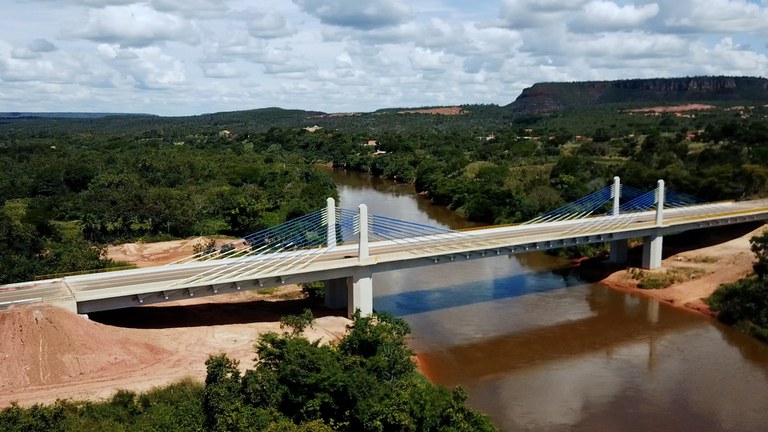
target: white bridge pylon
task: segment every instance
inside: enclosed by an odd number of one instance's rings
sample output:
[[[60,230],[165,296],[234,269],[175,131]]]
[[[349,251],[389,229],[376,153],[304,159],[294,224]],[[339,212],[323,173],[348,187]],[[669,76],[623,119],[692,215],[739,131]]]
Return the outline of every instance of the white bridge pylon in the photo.
[[[43,299],[81,313],[128,307],[223,293],[325,280],[326,305],[335,308],[346,308],[349,316],[359,309],[363,315],[373,312],[373,275],[380,272],[594,243],[610,243],[612,261],[625,262],[627,239],[643,238],[643,267],[651,269],[660,267],[663,236],[688,230],[768,219],[768,199],[701,203],[690,197],[667,190],[660,179],[655,190],[646,192],[623,185],[616,177],[612,185],[524,224],[486,227],[458,231],[369,214],[365,204],[354,210],[338,208],[330,197],[325,208],[276,226],[256,232],[218,249],[212,248],[166,266],[75,276],[0,286],[0,305]]]

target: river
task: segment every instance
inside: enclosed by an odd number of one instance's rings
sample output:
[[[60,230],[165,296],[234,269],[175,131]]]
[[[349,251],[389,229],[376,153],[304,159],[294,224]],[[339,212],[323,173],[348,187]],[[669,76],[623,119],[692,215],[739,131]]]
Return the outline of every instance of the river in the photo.
[[[666,306],[653,301],[581,281],[568,270],[567,262],[537,252],[374,274],[374,309],[387,311],[405,319],[412,326],[411,346],[417,351],[426,374],[436,383],[466,388],[471,406],[489,415],[494,424],[503,431],[768,431],[768,347],[708,318]],[[342,208],[355,209],[361,202],[369,206],[369,213],[444,227],[461,228],[471,225],[443,207],[431,205],[410,187],[358,173],[334,171]]]

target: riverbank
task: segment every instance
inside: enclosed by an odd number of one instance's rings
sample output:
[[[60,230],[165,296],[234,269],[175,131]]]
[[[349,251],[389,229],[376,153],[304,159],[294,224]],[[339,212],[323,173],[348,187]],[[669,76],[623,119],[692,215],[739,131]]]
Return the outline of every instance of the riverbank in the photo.
[[[734,282],[751,273],[754,256],[750,249],[749,240],[753,237],[759,235],[767,228],[763,224],[756,228],[739,232],[720,242],[716,240],[711,244],[673,250],[671,254],[663,259],[661,268],[656,270],[642,270],[631,266],[611,273],[599,282],[614,289],[653,298],[675,307],[709,316],[714,315],[705,301],[721,284]],[[645,289],[638,286],[644,278],[667,279],[676,281],[667,287],[656,289]]]

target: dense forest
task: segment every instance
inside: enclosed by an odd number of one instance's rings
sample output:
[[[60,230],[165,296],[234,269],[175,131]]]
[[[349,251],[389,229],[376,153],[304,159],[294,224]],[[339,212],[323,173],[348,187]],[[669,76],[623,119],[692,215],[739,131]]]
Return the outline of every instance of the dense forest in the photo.
[[[114,264],[102,259],[105,243],[140,239],[146,241],[206,234],[243,235],[307,213],[322,206],[327,196],[335,196],[335,187],[326,171],[305,163],[303,157],[281,151],[258,153],[215,135],[202,138],[193,145],[184,145],[155,138],[134,137],[129,139],[120,136],[83,133],[41,134],[37,136],[14,133],[3,134],[0,142],[0,200],[4,208],[0,215],[0,283],[29,279],[37,275],[101,268]]]
[[[362,171],[412,184],[435,203],[447,205],[472,220],[488,223],[521,222],[605,186],[615,174],[632,186],[651,189],[658,178],[664,178],[669,188],[710,200],[764,196],[768,191],[768,108],[757,104],[750,106],[723,105],[707,109],[660,113],[600,106],[539,115],[516,115],[505,108],[491,105],[464,106],[458,115],[413,114],[394,109],[369,113],[337,115],[277,108],[177,118],[146,116],[109,116],[94,118],[0,118],[0,230],[3,244],[0,253],[0,283],[28,280],[35,277],[118,265],[102,258],[105,243],[173,238],[197,235],[242,235],[322,207],[324,197],[335,195],[334,186],[322,165]]]
[[[404,321],[386,314],[364,317],[356,316],[345,337],[336,345],[320,345],[301,336],[301,330],[312,323],[311,314],[302,316],[287,316],[282,321],[289,331],[263,334],[255,344],[256,362],[253,368],[241,373],[237,363],[224,355],[211,356],[206,363],[207,376],[204,384],[187,381],[139,395],[122,390],[103,403],[60,401],[52,405],[23,408],[16,405],[0,410],[0,430],[9,432],[36,431],[103,431],[114,430],[137,431],[161,430],[174,431],[234,431],[314,432],[347,431],[353,432],[414,431],[477,432],[496,430],[486,417],[466,408],[466,395],[460,387],[451,391],[432,384],[416,370],[404,338],[410,329]]]

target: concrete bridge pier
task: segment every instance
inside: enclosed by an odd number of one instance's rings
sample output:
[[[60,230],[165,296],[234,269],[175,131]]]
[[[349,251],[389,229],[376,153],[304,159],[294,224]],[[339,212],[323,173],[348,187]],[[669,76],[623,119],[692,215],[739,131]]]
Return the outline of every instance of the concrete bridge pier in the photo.
[[[352,289],[348,291],[348,317],[352,317],[358,309],[360,312],[361,316],[370,316],[373,312],[373,274],[370,268],[362,268],[351,277],[352,281]]]
[[[609,262],[619,264],[626,263],[628,259],[628,239],[623,239],[621,240],[615,240],[610,242],[610,249]]]
[[[333,279],[324,281],[324,303],[327,308],[336,310],[346,308],[348,304],[348,294],[351,290],[352,278],[350,277]]]
[[[659,235],[651,235],[643,237],[643,244],[642,267],[645,269],[656,269],[661,267],[662,254],[663,236]]]
[[[352,276],[334,279],[325,281],[325,306],[329,308],[338,310],[346,308],[348,317],[351,318],[354,314],[358,308],[364,317],[373,313],[373,275],[370,268],[362,268]]]

